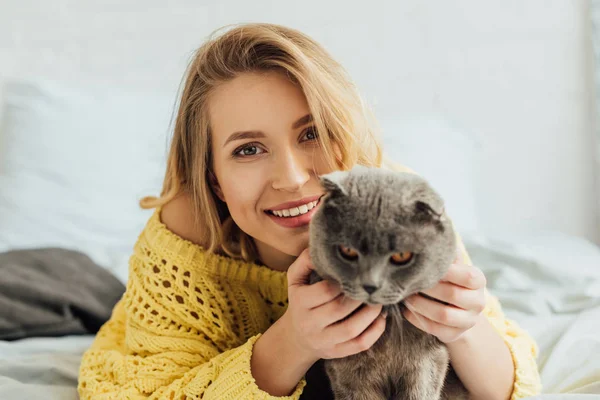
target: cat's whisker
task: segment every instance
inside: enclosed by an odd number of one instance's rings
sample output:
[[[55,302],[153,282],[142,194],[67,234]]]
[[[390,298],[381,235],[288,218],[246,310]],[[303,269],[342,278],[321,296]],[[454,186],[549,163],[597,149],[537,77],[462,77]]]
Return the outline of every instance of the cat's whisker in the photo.
[[[419,323],[424,329],[428,327],[429,326],[425,323],[424,322],[419,315],[419,314],[408,301],[403,302],[406,306],[412,313]]]
[[[401,312],[402,311],[399,311],[400,315],[398,319],[397,317],[397,321],[396,323],[398,328],[400,332],[400,347],[403,347],[403,339],[404,329],[402,329],[403,319]]]
[[[389,312],[392,317],[391,319],[395,325],[394,328],[395,330],[400,332],[400,345],[402,348],[403,342],[403,328],[402,330],[403,319],[401,311],[400,304],[398,303],[394,303],[396,304],[391,304],[388,308]]]
[[[398,294],[391,294],[387,295],[383,295],[377,298],[382,303],[388,304],[390,305],[399,303],[402,299],[402,297],[397,295]]]

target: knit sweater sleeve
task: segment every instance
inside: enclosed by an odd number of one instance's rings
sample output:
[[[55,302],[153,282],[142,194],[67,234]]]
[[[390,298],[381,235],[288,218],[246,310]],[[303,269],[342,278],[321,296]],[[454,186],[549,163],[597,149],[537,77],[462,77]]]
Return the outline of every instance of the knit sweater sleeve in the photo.
[[[273,396],[258,387],[251,373],[250,361],[254,344],[261,334],[256,334],[245,340],[239,339],[233,333],[225,334],[223,329],[215,329],[216,315],[222,315],[218,309],[212,306],[214,298],[205,294],[210,290],[202,285],[199,278],[191,290],[179,290],[191,288],[189,273],[180,271],[173,273],[178,267],[163,260],[150,264],[150,259],[143,261],[135,255],[130,262],[130,276],[125,294],[115,307],[110,320],[100,329],[93,344],[83,355],[79,373],[78,391],[81,399],[201,399],[205,400],[252,399],[260,400],[299,399],[306,382],[303,377],[289,396]]]
[[[536,343],[532,337],[515,322],[505,317],[500,303],[496,297],[491,294],[486,290],[486,306],[483,313],[494,328],[503,339],[511,354],[515,371],[515,378],[513,386],[513,391],[510,400],[517,400],[531,396],[538,395],[541,391],[541,382],[536,361],[538,353],[538,348]],[[471,260],[458,233],[458,244],[462,254],[463,258],[467,264],[472,265]]]

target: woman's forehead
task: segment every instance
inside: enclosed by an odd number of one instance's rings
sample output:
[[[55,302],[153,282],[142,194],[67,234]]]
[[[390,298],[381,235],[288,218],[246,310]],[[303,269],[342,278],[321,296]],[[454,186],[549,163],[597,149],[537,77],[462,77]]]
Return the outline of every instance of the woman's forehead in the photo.
[[[254,131],[262,131],[267,134],[271,131],[284,129],[290,130],[295,122],[309,114],[309,108],[305,97],[300,87],[291,82],[284,74],[275,72],[267,73],[249,73],[243,74],[217,87],[210,97],[209,104],[209,114],[211,126],[216,141],[225,141],[233,132]]]

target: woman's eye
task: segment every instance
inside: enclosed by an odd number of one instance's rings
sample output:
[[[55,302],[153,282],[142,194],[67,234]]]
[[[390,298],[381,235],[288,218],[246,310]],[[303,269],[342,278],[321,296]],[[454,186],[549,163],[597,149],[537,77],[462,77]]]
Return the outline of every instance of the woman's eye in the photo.
[[[303,134],[304,140],[312,141],[310,140],[316,140],[318,136],[315,126],[307,128],[304,132],[304,136]]]
[[[262,150],[258,146],[251,144],[249,144],[237,149],[234,153],[235,156],[242,156],[240,157],[249,156],[253,156],[259,154],[261,154]]]
[[[413,257],[413,253],[411,252],[400,252],[398,253],[394,253],[390,258],[390,262],[395,265],[405,265],[409,263],[411,261]]]
[[[352,248],[341,245],[338,245],[338,250],[341,256],[346,259],[352,261],[358,259],[358,252]]]

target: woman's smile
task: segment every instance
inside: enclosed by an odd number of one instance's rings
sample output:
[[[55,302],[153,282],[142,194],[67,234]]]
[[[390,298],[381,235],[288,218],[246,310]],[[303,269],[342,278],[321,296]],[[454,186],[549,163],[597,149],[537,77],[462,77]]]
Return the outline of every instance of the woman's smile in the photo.
[[[296,201],[283,203],[270,209],[265,210],[265,214],[269,216],[271,220],[284,227],[293,228],[308,226],[311,219],[319,204],[322,195],[315,195]]]

